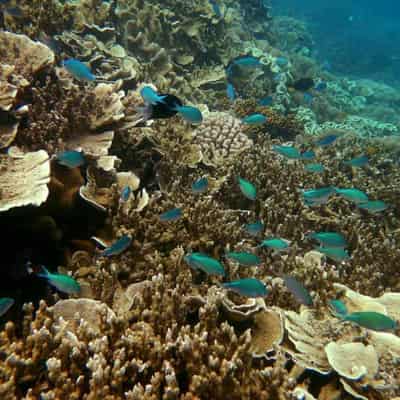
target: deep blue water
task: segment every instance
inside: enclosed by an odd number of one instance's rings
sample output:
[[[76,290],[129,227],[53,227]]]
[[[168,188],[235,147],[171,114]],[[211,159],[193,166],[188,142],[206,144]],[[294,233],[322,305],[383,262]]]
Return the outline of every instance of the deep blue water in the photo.
[[[327,61],[331,64],[334,71],[358,77],[377,79],[400,85],[400,1],[388,0],[375,1],[369,0],[337,0],[333,1],[323,0],[272,0],[273,11],[274,15],[287,15],[299,18],[306,22],[316,43],[312,53],[322,61]]]

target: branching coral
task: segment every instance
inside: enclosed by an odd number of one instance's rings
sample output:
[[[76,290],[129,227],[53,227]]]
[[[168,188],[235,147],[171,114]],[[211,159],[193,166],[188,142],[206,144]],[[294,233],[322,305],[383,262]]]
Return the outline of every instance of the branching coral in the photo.
[[[245,130],[249,133],[262,136],[263,135],[268,134],[273,138],[280,138],[284,140],[293,140],[297,135],[301,135],[303,132],[303,126],[295,114],[284,115],[269,107],[258,106],[253,100],[248,100],[244,101],[239,101],[234,105],[235,112],[239,117],[243,118],[253,113],[261,113],[267,117],[266,123],[261,126],[250,126]]]

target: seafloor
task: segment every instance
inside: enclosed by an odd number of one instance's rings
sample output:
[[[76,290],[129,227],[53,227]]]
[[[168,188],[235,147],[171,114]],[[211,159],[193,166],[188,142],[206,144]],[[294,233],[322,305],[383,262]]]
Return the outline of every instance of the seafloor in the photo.
[[[393,399],[400,399],[400,330],[380,331],[342,320],[330,311],[329,301],[340,298],[351,312],[374,311],[400,322],[400,190],[399,91],[381,83],[335,76],[309,56],[315,43],[304,24],[290,17],[272,17],[266,1],[113,0],[109,1],[1,0],[0,63],[0,186],[1,268],[0,298],[13,298],[14,305],[0,317],[0,399],[169,400]],[[202,111],[203,122],[195,126],[179,116],[144,121],[139,109],[144,105],[140,90],[149,85],[159,93],[171,94]],[[384,211],[370,211],[336,194],[311,206],[304,203],[303,190],[325,187],[356,188],[388,206]],[[347,239],[349,258],[325,257],[305,235],[310,232],[340,232]],[[247,298],[226,290],[221,283],[251,277],[260,279],[269,291],[267,297]],[[304,159],[286,160],[271,147],[284,144],[316,153],[315,163],[323,164],[324,172],[310,172]],[[203,252],[223,263],[225,277],[210,275],[185,261],[185,254]],[[51,271],[70,276],[81,286],[78,296],[54,288],[41,275],[42,265]],[[261,65],[236,67],[230,78],[236,92],[232,102],[227,96],[227,66],[244,54],[258,59]],[[61,61],[72,58],[85,63],[97,79],[89,83],[68,72]],[[301,305],[282,279],[289,274],[303,284],[311,296],[312,306]],[[224,256],[231,251],[256,253],[262,262],[254,266],[242,266]],[[62,165],[59,156],[66,150],[82,150],[86,163],[76,167]],[[286,252],[273,251],[259,244],[267,237],[281,237],[291,242]],[[112,255],[102,250],[126,234],[133,240],[125,250]],[[255,186],[257,195],[245,197],[238,186],[238,176]],[[244,225],[261,219],[265,226],[258,236],[249,234]],[[209,187],[202,193],[195,193],[190,186],[199,177],[207,177]],[[304,91],[295,83],[307,77],[324,85]],[[242,119],[256,112],[268,118],[258,125],[244,123]],[[361,155],[367,155],[369,164],[359,167],[343,162]],[[160,218],[160,213],[180,207],[181,218]],[[330,146],[315,145],[326,133],[338,139]],[[121,191],[129,186],[132,193],[121,198]]]

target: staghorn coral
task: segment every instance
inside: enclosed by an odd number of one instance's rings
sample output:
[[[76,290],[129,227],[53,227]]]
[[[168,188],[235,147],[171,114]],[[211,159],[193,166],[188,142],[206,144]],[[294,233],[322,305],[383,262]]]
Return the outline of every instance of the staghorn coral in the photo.
[[[95,399],[100,396],[112,399],[123,395],[133,399],[156,399],[161,391],[166,399],[182,394],[188,398],[210,398],[221,399],[228,395],[235,399],[249,399],[256,395],[261,399],[272,399],[276,395],[285,397],[284,392],[290,388],[289,379],[279,375],[279,369],[265,366],[260,373],[252,368],[251,357],[248,353],[250,334],[238,338],[231,327],[224,322],[218,330],[210,329],[216,315],[215,305],[207,304],[201,312],[201,322],[192,328],[189,324],[181,327],[165,325],[162,321],[171,320],[171,316],[181,308],[176,301],[173,307],[160,307],[159,323],[155,325],[152,318],[146,322],[135,322],[129,327],[114,318],[109,318],[102,312],[90,322],[76,320],[73,328],[57,316],[67,316],[69,311],[61,306],[68,303],[61,302],[56,306],[48,309],[43,302],[34,319],[30,316],[31,308],[27,306],[24,324],[25,341],[20,341],[15,335],[15,326],[9,322],[0,339],[1,347],[6,355],[6,363],[1,365],[2,375],[8,382],[1,380],[0,389],[4,399],[22,394],[17,388],[24,378],[26,383],[45,378],[45,382],[39,390],[43,398],[62,398],[68,393],[69,398],[82,398]],[[154,282],[157,295],[151,297],[152,308],[169,303],[168,299],[176,297],[176,293],[165,292],[164,283],[159,279]],[[33,388],[27,391],[26,396],[36,396],[37,390]],[[204,368],[203,359],[209,359],[209,367]],[[46,369],[42,368],[42,360],[46,360]],[[108,314],[113,312],[103,305]],[[67,300],[71,304],[77,300]],[[72,387],[77,378],[77,384]]]

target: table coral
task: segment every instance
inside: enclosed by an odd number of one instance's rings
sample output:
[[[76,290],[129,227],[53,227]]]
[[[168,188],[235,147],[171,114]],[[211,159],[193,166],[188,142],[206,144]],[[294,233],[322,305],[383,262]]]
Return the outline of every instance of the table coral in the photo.
[[[2,81],[1,87],[9,94],[3,97],[3,104],[4,110],[10,111],[15,104],[17,93],[19,102],[29,103],[24,118],[28,119],[30,123],[21,125],[17,123],[12,124],[14,130],[2,139],[8,145],[13,141],[25,150],[47,149],[51,153],[69,146],[68,140],[72,145],[76,144],[77,137],[82,137],[83,142],[88,141],[84,137],[93,133],[99,133],[124,118],[124,106],[121,101],[125,94],[119,90],[122,82],[111,84],[101,83],[88,90],[72,83],[70,78],[63,76],[62,72],[57,75],[54,70],[55,55],[46,45],[30,40],[27,36],[4,32],[0,32],[1,47],[4,53],[2,57]],[[99,153],[104,155],[104,149]],[[92,151],[94,146],[90,146]]]
[[[81,29],[84,25],[93,23],[102,24],[109,20],[111,7],[109,2],[101,0],[90,0],[62,2],[58,0],[49,0],[45,2],[38,0],[19,0],[17,5],[21,12],[21,16],[7,15],[4,22],[6,29],[11,31],[25,34],[33,38],[37,38],[44,33],[50,37],[61,32],[65,29]]]
[[[36,74],[45,68],[53,65],[55,58],[54,53],[46,46],[39,42],[33,41],[26,36],[3,31],[4,32],[0,32],[0,54],[2,63],[13,67],[12,72],[8,71],[7,76],[13,79],[13,82],[23,87],[31,83],[35,75]]]
[[[15,208],[30,205],[38,206],[47,200],[49,192],[47,185],[50,180],[50,164],[48,155],[43,149],[36,152],[27,153],[21,158],[13,158],[7,155],[0,155],[0,168],[3,172],[0,176],[0,184],[1,188],[0,195],[0,213]],[[30,180],[26,179],[28,173]]]

